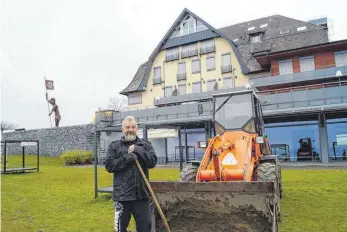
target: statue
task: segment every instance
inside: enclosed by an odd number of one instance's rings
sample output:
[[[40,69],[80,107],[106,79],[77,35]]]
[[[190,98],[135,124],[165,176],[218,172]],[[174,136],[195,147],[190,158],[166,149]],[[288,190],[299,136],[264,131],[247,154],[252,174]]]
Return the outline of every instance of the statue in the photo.
[[[59,123],[61,119],[61,115],[60,114],[58,105],[56,103],[56,99],[52,97],[52,98],[48,100],[48,95],[46,92],[46,99],[53,107],[50,113],[49,114],[50,117],[53,112],[55,113],[55,127],[59,127]]]

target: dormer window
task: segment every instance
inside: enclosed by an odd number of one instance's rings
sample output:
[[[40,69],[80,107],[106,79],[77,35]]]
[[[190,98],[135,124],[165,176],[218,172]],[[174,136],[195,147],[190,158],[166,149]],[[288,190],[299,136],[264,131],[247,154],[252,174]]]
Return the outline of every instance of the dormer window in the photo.
[[[301,26],[303,27],[299,27],[298,26],[297,31],[301,31],[306,30],[306,26]]]
[[[261,34],[259,34],[251,36],[250,41],[252,43],[256,43],[261,42]]]

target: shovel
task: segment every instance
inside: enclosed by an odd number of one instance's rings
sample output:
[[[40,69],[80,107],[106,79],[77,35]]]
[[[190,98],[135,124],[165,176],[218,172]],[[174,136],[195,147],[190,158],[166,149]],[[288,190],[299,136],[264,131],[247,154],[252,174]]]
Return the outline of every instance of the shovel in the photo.
[[[168,232],[172,232],[171,231],[168,224],[166,219],[163,213],[161,208],[160,207],[159,203],[145,175],[139,162],[135,156],[134,155],[135,161],[135,162],[140,172],[143,179],[144,180],[149,191],[153,200],[160,215],[162,220],[163,220],[165,227]]]

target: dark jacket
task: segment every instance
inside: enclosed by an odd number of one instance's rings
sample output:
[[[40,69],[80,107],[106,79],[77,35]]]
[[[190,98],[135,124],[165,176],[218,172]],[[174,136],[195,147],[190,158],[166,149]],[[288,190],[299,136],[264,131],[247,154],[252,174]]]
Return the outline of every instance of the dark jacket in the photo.
[[[148,180],[148,169],[156,167],[157,161],[157,157],[151,143],[138,137],[137,137],[135,141],[126,141],[123,136],[121,139],[110,143],[108,150],[107,158],[105,164],[106,169],[109,173],[113,173],[113,201],[128,201],[148,199],[150,195],[146,185],[136,165],[135,160],[132,154],[128,153],[128,149],[131,145],[135,144],[134,154],[139,158],[137,158]]]

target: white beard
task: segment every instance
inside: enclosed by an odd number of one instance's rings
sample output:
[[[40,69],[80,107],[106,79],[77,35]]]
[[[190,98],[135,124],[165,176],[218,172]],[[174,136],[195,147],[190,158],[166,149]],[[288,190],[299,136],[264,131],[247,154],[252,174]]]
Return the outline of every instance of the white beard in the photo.
[[[128,141],[134,141],[136,138],[136,134],[127,134],[125,135],[124,136],[125,140]]]

